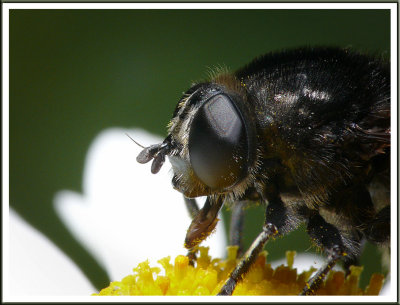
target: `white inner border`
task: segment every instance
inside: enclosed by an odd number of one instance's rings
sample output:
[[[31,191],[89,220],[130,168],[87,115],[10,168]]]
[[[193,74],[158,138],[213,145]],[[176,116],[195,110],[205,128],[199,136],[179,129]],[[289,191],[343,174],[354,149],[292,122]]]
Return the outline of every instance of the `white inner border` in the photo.
[[[397,44],[398,35],[397,30],[397,3],[3,3],[2,24],[3,43],[2,74],[3,95],[2,112],[2,134],[3,138],[2,179],[3,183],[2,192],[3,203],[9,203],[9,96],[9,13],[10,9],[389,9],[391,13],[391,120],[391,154],[392,158],[391,163],[391,252],[391,296],[323,296],[305,297],[291,296],[223,297],[156,297],[152,296],[144,297],[45,297],[13,298],[7,296],[9,272],[8,268],[9,256],[9,204],[2,204],[3,259],[2,263],[3,267],[2,279],[3,297],[3,302],[74,302],[78,301],[93,302],[174,302],[206,302],[210,301],[229,302],[297,302],[301,303],[328,302],[397,302],[398,285],[397,280],[397,208],[397,186],[397,158],[398,154],[397,143],[397,84],[397,57],[398,53]]]

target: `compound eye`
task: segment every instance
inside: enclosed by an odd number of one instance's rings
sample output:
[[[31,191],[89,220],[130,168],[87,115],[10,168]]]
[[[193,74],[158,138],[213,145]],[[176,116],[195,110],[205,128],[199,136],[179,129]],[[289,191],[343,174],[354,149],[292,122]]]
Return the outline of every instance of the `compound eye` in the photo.
[[[205,184],[213,189],[224,189],[234,185],[245,177],[247,168],[248,144],[246,130],[244,123],[241,116],[236,107],[228,96],[222,94],[218,94],[207,101],[200,107],[192,122],[189,135],[189,149],[190,161],[193,169],[198,178]]]

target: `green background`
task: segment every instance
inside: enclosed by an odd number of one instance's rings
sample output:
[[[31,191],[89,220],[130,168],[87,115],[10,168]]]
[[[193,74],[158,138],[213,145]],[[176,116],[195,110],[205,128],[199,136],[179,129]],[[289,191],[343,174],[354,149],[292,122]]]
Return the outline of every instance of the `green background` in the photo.
[[[223,64],[235,70],[255,57],[269,51],[305,45],[330,45],[348,47],[389,57],[390,43],[390,10],[10,10],[10,205],[23,217],[47,236],[75,261],[96,287],[101,288],[108,284],[108,276],[91,255],[73,237],[55,214],[52,203],[55,192],[64,189],[81,191],[83,164],[89,145],[97,134],[106,127],[119,126],[129,128],[139,126],[162,136],[166,135],[166,127],[178,99],[194,80],[201,80],[206,76],[207,68]],[[266,245],[270,259],[278,258],[290,249],[312,252],[305,230],[299,230]],[[248,246],[260,230],[264,215],[262,207],[248,208],[246,220],[246,245]],[[363,273],[363,286],[372,272],[381,271],[378,249],[368,244],[362,259],[365,269]]]

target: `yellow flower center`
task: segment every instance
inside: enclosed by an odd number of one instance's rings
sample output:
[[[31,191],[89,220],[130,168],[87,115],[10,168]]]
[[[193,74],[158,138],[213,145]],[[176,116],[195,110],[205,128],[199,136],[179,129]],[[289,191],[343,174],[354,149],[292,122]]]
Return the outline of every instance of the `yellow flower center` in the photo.
[[[158,261],[166,273],[163,276],[159,275],[162,269],[150,266],[148,261],[143,262],[133,269],[133,274],[125,277],[120,281],[115,281],[95,295],[190,295],[194,296],[207,295],[216,295],[237,263],[237,247],[228,247],[228,256],[227,260],[213,259],[208,255],[208,248],[200,247],[200,254],[195,267],[191,266],[187,257],[182,255],[176,256],[174,264],[170,264],[170,256]],[[297,274],[297,269],[293,269],[295,251],[286,252],[287,266],[281,265],[274,269],[266,261],[267,252],[263,251],[235,289],[233,295],[298,295],[312,274],[316,269],[312,267],[307,271]],[[317,290],[316,295],[378,295],[383,284],[384,277],[379,274],[373,274],[368,287],[364,290],[359,287],[359,280],[363,267],[351,266],[350,273],[346,278],[342,271],[330,271],[322,286]]]

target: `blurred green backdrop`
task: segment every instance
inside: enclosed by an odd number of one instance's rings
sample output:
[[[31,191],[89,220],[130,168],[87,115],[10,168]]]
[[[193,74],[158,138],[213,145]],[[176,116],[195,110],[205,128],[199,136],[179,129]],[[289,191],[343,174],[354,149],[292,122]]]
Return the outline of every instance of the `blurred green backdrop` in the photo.
[[[101,288],[108,284],[107,274],[83,247],[77,243],[55,214],[52,203],[55,192],[64,189],[81,191],[82,171],[87,150],[94,137],[103,129],[114,126],[129,127],[139,126],[163,136],[166,132],[166,125],[182,92],[188,88],[192,81],[204,78],[208,67],[224,64],[233,69],[239,68],[254,57],[269,51],[305,45],[330,45],[348,47],[389,57],[390,43],[390,10],[11,10],[10,15],[10,205],[30,223],[46,235],[76,262],[96,287]],[[289,249],[313,251],[304,230],[299,230],[266,246],[270,259],[279,258]],[[250,244],[261,228],[264,213],[262,207],[248,208],[246,223],[246,246]],[[366,267],[363,273],[363,286],[370,274],[381,270],[378,249],[368,244],[361,261]],[[230,223],[225,210],[223,214]]]

